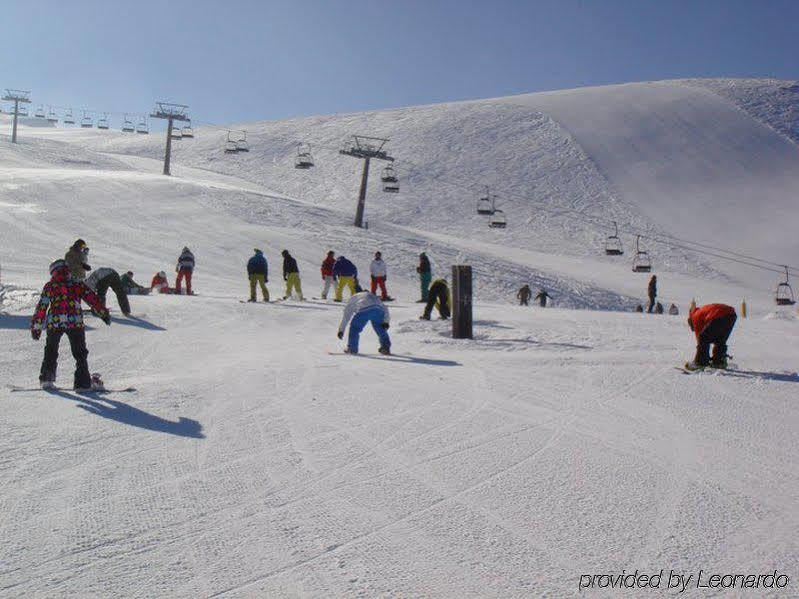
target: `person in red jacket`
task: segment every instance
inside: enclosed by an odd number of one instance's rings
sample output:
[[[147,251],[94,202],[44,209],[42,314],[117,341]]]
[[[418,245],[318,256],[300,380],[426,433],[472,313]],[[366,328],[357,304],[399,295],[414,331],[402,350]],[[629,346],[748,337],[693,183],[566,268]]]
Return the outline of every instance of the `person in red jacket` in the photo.
[[[737,320],[737,316],[734,308],[724,304],[708,304],[691,310],[688,319],[688,325],[695,334],[697,339],[697,350],[693,362],[686,363],[685,367],[689,370],[701,369],[709,365],[715,368],[727,368],[727,341]],[[713,349],[712,358],[710,354],[710,347],[713,343]]]
[[[31,322],[31,334],[34,341],[39,339],[44,328],[47,333],[45,350],[39,378],[42,388],[53,388],[56,376],[58,349],[61,338],[65,333],[69,340],[72,354],[76,362],[76,369],[74,375],[74,389],[79,390],[92,389],[92,380],[87,361],[88,352],[86,345],[81,301],[86,301],[92,309],[108,326],[111,322],[109,313],[97,295],[81,281],[73,280],[65,260],[57,260],[50,265],[51,280],[43,288]]]
[[[321,299],[327,299],[327,295],[334,282],[333,267],[335,263],[335,255],[332,250],[328,252],[321,266],[321,274],[324,285],[321,295]]]
[[[168,282],[166,275],[164,271],[160,271],[154,275],[151,284],[151,290],[160,293],[172,293],[172,291],[169,287]]]

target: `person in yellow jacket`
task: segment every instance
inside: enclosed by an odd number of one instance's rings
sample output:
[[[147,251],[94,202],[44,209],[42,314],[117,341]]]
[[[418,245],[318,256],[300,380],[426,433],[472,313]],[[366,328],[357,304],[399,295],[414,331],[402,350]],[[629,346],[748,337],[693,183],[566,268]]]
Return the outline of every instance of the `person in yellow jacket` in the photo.
[[[286,290],[284,299],[291,297],[292,290],[295,290],[300,300],[304,299],[301,287],[301,283],[299,273],[299,269],[296,261],[287,250],[283,250],[281,253],[284,259],[283,264],[283,276],[286,283]]]
[[[419,318],[425,320],[430,320],[431,314],[434,307],[438,309],[441,321],[449,318],[451,314],[452,299],[446,279],[441,278],[433,281],[429,287],[428,298],[423,315]]]

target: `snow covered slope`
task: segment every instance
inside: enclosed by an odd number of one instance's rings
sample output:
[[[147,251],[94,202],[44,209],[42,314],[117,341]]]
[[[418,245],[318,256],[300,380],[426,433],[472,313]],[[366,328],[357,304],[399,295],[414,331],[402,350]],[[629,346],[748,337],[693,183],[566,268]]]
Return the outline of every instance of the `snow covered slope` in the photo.
[[[628,262],[596,254],[603,234],[557,209],[577,208],[589,216],[611,216],[624,225],[672,234],[669,212],[649,195],[672,193],[674,203],[689,203],[679,184],[652,176],[625,150],[623,136],[604,147],[579,124],[580,94],[657,107],[671,124],[683,106],[697,127],[709,113],[706,138],[687,127],[672,139],[665,124],[636,140],[646,160],[699,177],[678,150],[683,136],[717,153],[727,174],[742,155],[718,131],[734,124],[756,154],[772,147],[774,165],[783,151],[760,123],[703,90],[670,83],[564,93],[563,103],[550,96],[525,97],[253,125],[249,156],[224,157],[217,134],[201,128],[194,142],[177,145],[174,178],[160,176],[160,139],[109,132],[24,127],[17,147],[0,135],[0,431],[0,596],[165,597],[577,597],[580,574],[671,568],[685,572],[786,572],[793,587],[757,596],[795,596],[799,579],[798,373],[799,321],[794,309],[775,310],[768,289],[741,277],[741,271],[676,252],[656,255],[662,300],[686,307],[690,300],[749,301],[751,318],[739,321],[730,343],[738,371],[687,376],[672,367],[691,357],[694,342],[683,318],[619,312],[642,300],[647,276],[631,274]],[[135,318],[120,318],[112,294],[113,325],[88,317],[89,362],[111,388],[136,387],[136,392],[99,395],[10,391],[8,384],[34,388],[43,345],[29,339],[29,317],[49,264],[78,236],[89,241],[91,264],[133,270],[142,283],[162,269],[173,279],[174,260],[184,244],[197,254],[196,297],[131,297]],[[282,294],[278,252],[286,247],[299,259],[306,295],[318,295],[318,264],[329,247],[350,256],[364,272],[375,248],[388,260],[394,357],[378,357],[373,332],[365,330],[360,358],[333,354],[341,305],[319,301],[246,304],[245,261],[256,246],[270,258],[270,292]],[[359,164],[322,148],[313,173],[293,170],[288,139],[316,135],[333,147],[359,127],[393,136],[392,146],[426,167],[405,172],[399,197],[370,195],[370,229],[356,231],[350,223]],[[446,321],[420,322],[414,260],[426,248],[440,274],[459,261],[476,266],[475,340],[451,340]],[[505,232],[489,231],[457,186],[442,185],[453,178],[484,178],[520,197],[505,196],[509,215],[528,215]],[[512,307],[512,295],[523,280],[548,287],[556,309]],[[764,215],[755,208],[731,212],[737,232]],[[746,181],[768,181],[755,154],[739,175]],[[72,364],[64,343],[58,384],[70,387]],[[608,131],[619,116],[608,107],[595,130]],[[650,186],[647,194],[628,197],[621,184]],[[792,215],[771,222],[788,231]],[[629,160],[626,168],[612,160],[618,150]]]

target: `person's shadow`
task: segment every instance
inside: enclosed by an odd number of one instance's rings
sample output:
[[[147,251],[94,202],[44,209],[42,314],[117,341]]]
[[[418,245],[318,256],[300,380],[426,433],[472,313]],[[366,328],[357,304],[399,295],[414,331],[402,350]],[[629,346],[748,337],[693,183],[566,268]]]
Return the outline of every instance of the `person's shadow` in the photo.
[[[84,392],[69,393],[61,390],[51,390],[52,394],[78,402],[78,407],[98,416],[143,429],[180,436],[200,439],[205,438],[202,429],[202,425],[197,421],[189,418],[181,417],[176,421],[170,421],[131,406],[123,402],[111,399],[101,393],[88,391]]]
[[[776,381],[781,382],[788,382],[799,383],[799,373],[794,373],[765,372],[745,370],[730,369],[728,370],[720,370],[720,372],[727,376],[743,378],[751,378]]]

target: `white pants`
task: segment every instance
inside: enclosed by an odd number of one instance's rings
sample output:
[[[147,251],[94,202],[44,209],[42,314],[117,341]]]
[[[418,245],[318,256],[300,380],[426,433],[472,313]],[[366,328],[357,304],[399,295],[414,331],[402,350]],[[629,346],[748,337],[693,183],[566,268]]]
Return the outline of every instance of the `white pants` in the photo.
[[[321,296],[324,299],[326,299],[330,289],[334,284],[334,277],[331,275],[323,276],[324,284]]]

